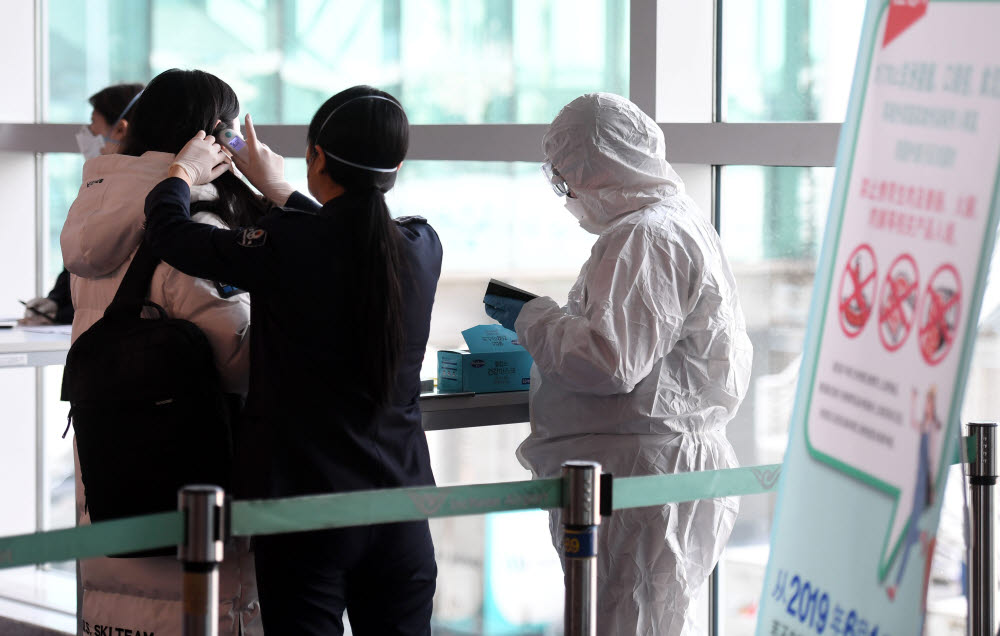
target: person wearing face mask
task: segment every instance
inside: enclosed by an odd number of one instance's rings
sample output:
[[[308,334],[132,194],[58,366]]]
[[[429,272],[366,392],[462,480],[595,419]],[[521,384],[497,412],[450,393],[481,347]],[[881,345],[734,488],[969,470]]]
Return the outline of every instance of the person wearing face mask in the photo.
[[[91,124],[80,129],[76,134],[76,140],[81,153],[87,159],[101,155],[115,153],[128,128],[127,116],[144,87],[139,82],[109,86],[91,96],[88,101],[92,107]],[[53,287],[46,296],[33,298],[25,303],[25,313],[20,325],[72,324],[74,315],[69,272],[64,268],[57,277]]]
[[[545,174],[582,228],[598,237],[563,308],[546,296],[526,302],[486,296],[486,313],[517,333],[520,342],[533,356],[530,398],[531,431],[517,451],[519,461],[539,479],[558,476],[562,462],[575,459],[599,461],[604,471],[622,477],[736,467],[737,459],[724,431],[747,392],[752,355],[736,285],[716,231],[684,190],[683,183],[666,160],[662,130],[634,104],[614,94],[598,93],[581,96],[562,109],[544,136]],[[645,635],[671,636],[690,632],[689,607],[717,561],[733,528],[738,507],[735,497],[617,511],[599,525],[597,633],[608,636]],[[560,513],[549,515],[553,542],[560,549]]]
[[[110,86],[96,93],[88,99],[92,107],[91,124],[82,127],[76,134],[76,139],[80,152],[87,160],[101,155],[116,153],[128,130],[128,118],[130,111],[144,88],[139,82]]]
[[[189,217],[189,188],[225,168],[225,156],[213,139],[199,132],[178,155],[166,178],[146,198],[146,236],[155,252],[166,262],[191,275],[229,281],[251,295],[251,346],[250,387],[238,442],[236,464],[247,469],[237,478],[236,493],[239,498],[266,498],[434,484],[428,450],[421,423],[419,374],[429,334],[431,312],[443,255],[436,231],[421,217],[392,219],[384,194],[392,188],[408,148],[409,123],[402,106],[393,96],[368,86],[355,86],[330,97],[316,112],[307,130],[306,159],[309,191],[322,205],[294,191],[283,178],[283,159],[257,140],[251,119],[246,117],[247,162],[234,154],[235,165],[277,208],[251,227],[224,230],[193,223]],[[255,537],[257,576],[266,634],[343,635],[343,612],[348,612],[353,633],[359,636],[428,635],[437,570],[427,520]]]

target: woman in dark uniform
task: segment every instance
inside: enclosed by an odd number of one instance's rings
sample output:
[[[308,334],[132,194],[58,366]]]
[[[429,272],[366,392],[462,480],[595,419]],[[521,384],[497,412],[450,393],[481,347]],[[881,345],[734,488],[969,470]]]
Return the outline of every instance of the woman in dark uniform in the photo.
[[[179,154],[166,179],[151,192],[146,200],[147,238],[165,261],[186,273],[220,281],[251,292],[251,378],[244,419],[237,442],[238,466],[255,466],[238,478],[239,497],[263,498],[434,484],[419,408],[419,373],[429,333],[431,309],[441,266],[441,245],[435,232],[422,218],[392,219],[383,195],[392,187],[408,147],[408,120],[396,98],[370,87],[358,86],[334,95],[318,110],[308,129],[307,161],[309,191],[321,205],[292,190],[282,179],[283,160],[257,141],[249,115],[246,124],[250,160],[235,163],[270,200],[281,206],[252,227],[225,231],[189,221],[189,184],[204,181],[226,168],[219,145],[201,132]],[[257,575],[265,629],[270,634],[342,634],[345,607],[356,635],[428,634],[437,568],[427,522],[421,521],[256,538]]]

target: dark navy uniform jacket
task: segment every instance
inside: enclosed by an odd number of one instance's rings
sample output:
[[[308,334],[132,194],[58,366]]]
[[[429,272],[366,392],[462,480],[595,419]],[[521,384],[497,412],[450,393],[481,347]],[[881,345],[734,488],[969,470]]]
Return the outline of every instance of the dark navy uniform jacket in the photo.
[[[354,335],[361,325],[351,324],[349,281],[352,261],[360,246],[342,231],[342,216],[356,211],[359,200],[347,193],[322,206],[296,192],[285,206],[262,218],[256,227],[223,230],[189,220],[190,189],[182,179],[170,178],[157,185],[146,198],[146,238],[162,259],[184,273],[248,290],[251,297],[250,383],[245,412],[236,439],[237,495],[241,497],[267,497],[434,484],[419,406],[419,374],[429,334],[431,310],[441,267],[442,249],[437,234],[422,218],[397,220],[404,260],[403,283],[404,349],[390,406],[378,410],[360,393],[354,371],[365,354]]]

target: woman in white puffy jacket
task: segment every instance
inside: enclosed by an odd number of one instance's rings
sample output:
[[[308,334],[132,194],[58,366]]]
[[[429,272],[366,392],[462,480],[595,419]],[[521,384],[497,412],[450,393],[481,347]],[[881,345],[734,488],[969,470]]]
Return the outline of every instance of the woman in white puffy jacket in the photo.
[[[71,207],[61,235],[62,256],[70,275],[75,314],[71,334],[74,340],[104,315],[143,237],[144,201],[148,192],[164,178],[175,154],[198,128],[211,133],[221,123],[238,129],[239,101],[228,84],[205,72],[170,70],[153,79],[133,109],[133,117],[120,154],[100,156],[85,162],[80,192]],[[173,557],[122,558],[98,558],[81,561],[82,613],[79,617],[79,633],[122,633],[167,635],[181,634],[181,564]],[[226,392],[246,395],[249,369],[249,297],[218,282],[193,278],[161,262],[153,276],[148,299],[164,308],[169,316],[193,321],[208,337]],[[244,542],[228,548],[220,573],[220,635],[262,634],[252,556]],[[237,176],[227,172],[212,183],[191,190],[193,220],[221,227],[252,224],[268,207]],[[76,482],[77,515],[80,526],[89,523],[77,461]]]

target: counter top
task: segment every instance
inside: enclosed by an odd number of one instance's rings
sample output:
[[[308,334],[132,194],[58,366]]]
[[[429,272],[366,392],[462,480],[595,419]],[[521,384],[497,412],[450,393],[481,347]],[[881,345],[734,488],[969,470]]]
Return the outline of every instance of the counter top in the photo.
[[[420,399],[425,430],[443,430],[524,422],[528,421],[528,391],[473,394],[469,393],[423,393]],[[0,329],[0,368],[33,367],[64,364],[70,344],[70,326],[65,326],[51,327],[17,327],[10,329]]]
[[[424,430],[442,430],[525,422],[529,420],[528,391],[512,391],[507,392],[472,394],[474,393],[426,393],[421,395],[421,407]]]
[[[65,363],[66,354],[70,345],[70,325],[49,327],[20,327],[0,329],[0,368],[11,367],[33,367],[49,365],[60,365]]]

